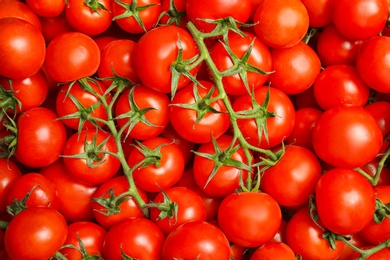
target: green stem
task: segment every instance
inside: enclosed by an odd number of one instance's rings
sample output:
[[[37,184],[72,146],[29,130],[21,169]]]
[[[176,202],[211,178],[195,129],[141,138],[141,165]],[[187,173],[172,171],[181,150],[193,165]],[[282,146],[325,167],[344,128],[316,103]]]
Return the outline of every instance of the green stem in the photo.
[[[343,241],[346,245],[350,247],[355,251],[356,251],[362,255],[358,258],[358,260],[362,260],[367,258],[373,254],[376,253],[385,248],[390,247],[390,239],[374,247],[367,249],[361,249],[355,246],[348,241],[349,240],[344,237],[339,235],[337,235],[337,239]]]

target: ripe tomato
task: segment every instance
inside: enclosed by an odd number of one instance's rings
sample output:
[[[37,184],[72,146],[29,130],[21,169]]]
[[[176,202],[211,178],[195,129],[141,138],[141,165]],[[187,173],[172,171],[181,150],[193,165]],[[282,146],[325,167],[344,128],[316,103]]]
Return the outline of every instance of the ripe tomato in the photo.
[[[383,136],[384,137],[385,137],[389,134],[390,130],[390,103],[385,101],[378,101],[366,105],[365,108],[374,118],[377,122],[382,132]],[[382,147],[381,152],[384,152],[387,148],[389,146],[389,142],[385,141],[384,140]]]
[[[307,10],[309,17],[309,24],[311,27],[318,28],[322,28],[328,25],[332,22],[331,14],[332,8],[331,0],[302,0],[302,2],[305,6]]]
[[[277,88],[290,95],[293,94],[297,94],[302,92],[309,88],[314,82],[321,69],[320,59],[314,50],[308,45],[303,42],[300,42],[291,47],[280,49],[271,49],[272,65],[272,69],[273,73],[270,74],[269,79],[271,86]]]
[[[56,1],[48,0],[26,0],[26,3],[31,10],[33,12],[40,17],[55,17],[61,14],[64,10],[66,5],[65,1],[61,0],[54,0]],[[17,2],[19,1],[14,1]]]
[[[268,260],[277,259],[292,260],[296,259],[295,255],[292,249],[287,245],[283,243],[279,242],[267,242],[254,251],[255,252],[251,255],[250,260]]]
[[[160,259],[164,260],[179,259],[226,259],[230,259],[230,248],[229,241],[221,230],[214,225],[203,221],[193,221],[184,224],[175,229],[167,236],[163,245]]]
[[[317,184],[316,189],[316,204],[319,217],[326,228],[335,233],[342,235],[351,235],[359,232],[367,225],[374,216],[375,206],[375,198],[373,188],[368,180],[359,173],[350,169],[334,168],[322,175]]]
[[[15,1],[11,0],[13,1],[1,2],[0,17],[0,18],[9,17],[20,18],[18,19],[24,20],[28,22],[34,26],[40,31],[42,30],[40,20],[38,16],[29,6],[29,5],[21,1]]]
[[[104,152],[117,153],[117,147],[113,136],[110,134],[101,130],[90,129],[86,129],[78,133],[74,133],[67,141],[63,151],[63,162],[70,175],[83,182],[92,185],[98,185],[112,178],[118,171],[121,165],[119,159],[113,155]]]
[[[157,226],[149,220],[145,218],[137,218],[133,219],[129,219],[121,222],[113,226],[106,234],[103,245],[103,257],[107,260],[115,260],[123,259],[125,256],[129,259],[144,259],[157,260],[161,259],[160,256],[161,249],[164,241],[164,236]]]
[[[287,243],[297,256],[298,253],[303,259],[324,260],[337,259],[341,254],[345,246],[344,242],[337,240],[335,244],[336,248],[335,250],[331,248],[328,241],[323,238],[324,230],[312,220],[307,207],[304,207],[296,212],[287,223],[286,230],[286,235]],[[319,224],[321,223],[318,219]]]
[[[370,113],[363,108],[358,106],[340,106],[326,110],[317,121],[313,129],[312,138],[313,146],[316,153],[323,161],[337,167],[350,168],[358,167],[362,166],[373,159],[378,153],[382,147],[383,139],[382,133],[377,123]]]
[[[241,64],[244,66],[252,66],[266,73],[271,72],[272,64],[270,51],[266,45],[252,34],[246,33],[245,37],[235,33],[229,33],[228,38],[228,43],[231,50],[239,61],[232,59],[232,58],[225,48],[223,42],[218,42],[210,49],[210,55],[216,67],[220,71],[227,70],[234,66]],[[232,95],[240,95],[252,92],[252,90],[261,86],[265,83],[269,76],[269,74],[261,74],[257,72],[249,71],[244,71],[246,79],[239,74],[235,74],[231,76],[222,77],[222,83],[227,94]],[[247,56],[247,61],[240,60],[243,59],[250,46],[252,48],[248,58]],[[244,80],[246,80],[247,86],[249,89],[247,90]]]
[[[95,191],[91,200],[91,206],[94,217],[98,224],[108,230],[116,224],[127,219],[144,217],[144,213],[139,207],[136,202],[131,196],[127,196],[122,199],[117,199],[121,195],[129,190],[129,182],[125,176],[117,176],[101,184],[96,191]],[[144,191],[138,188],[138,192],[141,198],[147,203],[148,201],[148,196]],[[116,198],[116,202],[114,202]]]
[[[64,216],[68,223],[71,223],[79,221],[93,221],[94,219],[90,205],[93,194],[98,187],[85,184],[71,177],[64,165],[62,158],[52,164],[40,169],[40,173],[51,180],[55,184],[59,201],[59,207],[58,211]]]
[[[65,241],[68,229],[66,221],[62,215],[52,208],[44,207],[40,207],[36,208],[28,208],[19,213],[10,221],[5,233],[5,237],[4,238],[6,251],[12,259],[24,259],[28,260],[37,259],[48,259],[54,255],[54,253],[58,251]]]
[[[339,64],[341,65],[332,65],[325,68],[316,79],[314,85],[314,94],[317,102],[323,110],[342,105],[364,106],[368,100],[370,92],[370,88],[361,78],[355,66]]]
[[[190,79],[182,75],[179,76],[177,84],[172,84],[173,70],[178,57],[182,56],[182,61],[187,61],[195,57],[199,52],[195,42],[189,32],[182,28],[172,25],[167,26],[161,26],[147,32],[139,39],[133,62],[134,62],[134,67],[139,78],[144,85],[159,92],[168,93],[172,92],[175,93],[177,89],[180,89],[190,82]],[[195,75],[199,66],[190,71],[190,74]],[[180,49],[181,48],[181,55],[179,55]]]
[[[257,36],[267,45],[274,48],[284,48],[291,47],[299,43],[304,38],[309,26],[309,16],[305,6],[300,0],[265,0],[260,3],[254,17],[254,22],[257,23],[254,28]]]
[[[185,164],[184,163],[184,158],[180,149],[176,144],[165,138],[155,137],[144,141],[129,153],[128,163],[131,168],[134,168],[133,175],[134,180],[138,187],[149,192],[158,192],[162,190],[165,190],[174,185],[181,177],[184,171]]]
[[[4,158],[0,158],[0,173],[1,171],[0,178],[0,213],[4,213],[6,210],[6,200],[5,200],[7,192],[12,183],[21,176],[21,172],[18,166],[13,162]]]
[[[92,76],[98,69],[100,62],[100,51],[94,40],[87,35],[79,32],[66,32],[55,37],[48,45],[46,50],[47,50],[45,62],[45,66],[48,74],[55,80],[59,82],[70,82],[82,78]]]
[[[331,11],[332,21],[340,33],[352,40],[368,39],[379,34],[385,25],[388,17],[388,6],[386,0],[357,0],[352,2],[348,0],[340,0],[336,1],[332,1],[332,13]],[[348,17],[348,19],[344,18]]]
[[[320,163],[314,153],[307,149],[306,148],[294,145],[286,146],[284,154],[277,164],[265,170],[262,174],[260,185],[260,189],[274,198],[281,206],[293,208],[307,204],[309,200],[310,195],[314,194],[316,185],[322,173]]]
[[[369,260],[386,260],[390,258],[390,248],[383,248],[377,252],[372,254],[369,256],[364,258],[364,259]],[[359,259],[361,255],[359,252],[355,251],[353,255],[352,253],[351,259]],[[360,249],[365,250],[373,248],[373,246],[371,245],[369,246],[365,246]]]
[[[2,28],[0,32],[0,75],[13,79],[22,79],[30,77],[37,73],[41,68],[44,62],[46,53],[46,48],[45,41],[40,30],[35,27],[35,26],[24,20],[13,17],[0,18],[0,27]],[[4,10],[5,6],[2,6],[2,10]]]
[[[262,245],[273,238],[277,232],[281,224],[282,217],[281,210],[277,202],[268,194],[259,192],[241,192],[237,193],[232,193],[224,198],[218,210],[218,224],[221,229],[229,240],[231,242],[240,246],[247,247],[257,247]]]
[[[286,138],[290,135],[293,130],[295,121],[295,109],[289,97],[282,91],[276,88],[263,86],[254,91],[254,97],[258,105],[263,106],[264,110],[261,110],[256,117],[261,120],[262,125],[257,125],[256,120],[254,119],[238,119],[237,122],[242,133],[248,142],[253,145],[262,148],[270,148],[279,145]],[[252,97],[248,94],[238,97],[233,103],[233,109],[237,112],[251,110],[253,110]],[[267,100],[266,98],[269,91],[269,99],[268,104],[263,104]],[[259,134],[259,127],[260,129],[260,137]],[[271,118],[269,114],[272,114]]]
[[[64,33],[74,31],[74,30],[67,22],[64,14],[60,14],[60,15],[53,17],[40,17],[40,21],[42,25],[42,34],[45,40],[46,44],[50,43],[54,38]]]
[[[56,161],[62,153],[67,137],[65,127],[62,122],[57,120],[57,115],[52,111],[43,107],[36,107],[38,108],[33,108],[21,114],[17,121],[18,133],[17,135],[18,141],[17,147],[15,153],[16,159],[23,164],[27,166],[37,168],[46,166]]]
[[[191,83],[179,90],[171,101],[169,110],[170,122],[177,133],[185,139],[194,143],[206,143],[211,141],[213,136],[216,140],[227,131],[230,125],[229,117],[227,113],[226,107],[222,100],[218,100],[211,103],[209,101],[217,96],[218,90],[213,88],[213,84],[208,81],[201,80],[199,84]],[[218,113],[211,110],[212,109],[219,112]]]

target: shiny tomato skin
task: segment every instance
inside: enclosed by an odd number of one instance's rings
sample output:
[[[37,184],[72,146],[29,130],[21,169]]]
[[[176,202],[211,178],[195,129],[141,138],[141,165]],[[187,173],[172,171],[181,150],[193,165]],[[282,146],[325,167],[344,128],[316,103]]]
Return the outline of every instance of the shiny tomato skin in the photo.
[[[6,251],[12,259],[24,259],[28,260],[39,259],[48,259],[54,255],[54,253],[58,251],[65,241],[68,227],[66,221],[62,215],[55,210],[47,207],[38,207],[36,208],[29,208],[24,210],[15,216],[10,222],[6,230],[5,236],[4,238]]]
[[[312,137],[312,141],[314,149],[319,158],[327,163],[337,167],[348,168],[353,168],[362,166],[373,159],[378,153],[382,147],[383,139],[382,133],[377,123],[370,113],[366,111],[363,107],[355,106],[338,106],[327,110],[321,115],[313,129]]]
[[[305,6],[307,10],[309,17],[309,25],[312,27],[318,28],[322,28],[326,26],[332,22],[331,13],[332,1],[330,0],[302,0],[302,2]]]
[[[47,17],[47,18],[51,17],[55,17],[61,15],[61,14],[64,10],[66,5],[65,1],[61,0],[54,0],[56,1],[48,0],[26,0],[26,3],[31,10],[33,12],[40,17]]]
[[[30,77],[37,73],[41,68],[44,62],[46,53],[46,47],[44,38],[40,30],[33,25],[26,21],[15,17],[6,17],[0,19],[0,26],[2,29],[0,32],[0,75],[13,79],[22,79]],[[2,7],[3,11],[6,7]]]
[[[6,203],[5,199],[7,195],[7,191],[14,181],[18,179],[21,175],[21,171],[17,165],[13,162],[4,158],[0,158],[0,170],[2,174],[0,176],[0,213],[4,213],[6,210]]]
[[[18,134],[18,144],[15,153],[16,159],[23,164],[30,167],[38,168],[46,166],[56,161],[62,154],[63,148],[64,148],[67,136],[65,127],[62,122],[57,120],[57,115],[52,111],[43,107],[36,107],[38,108],[33,108],[23,113],[17,120]]]
[[[179,259],[196,259],[200,257],[199,259],[217,259],[226,260],[230,259],[230,248],[229,241],[221,230],[211,223],[203,221],[193,221],[184,224],[171,232],[166,238],[163,245],[160,259],[164,260]]]
[[[42,30],[42,27],[40,22],[39,17],[29,6],[29,5],[24,2],[20,1],[8,1],[4,2],[4,1],[1,3],[2,7],[0,10],[0,18],[8,17],[12,17],[21,19],[26,21],[34,26],[40,31]]]
[[[273,238],[277,232],[281,224],[282,216],[280,207],[276,201],[268,194],[260,192],[241,192],[237,193],[233,193],[224,198],[218,210],[218,225],[230,241],[240,246],[247,247],[257,247],[262,245]]]
[[[341,235],[351,235],[359,232],[367,225],[374,216],[375,206],[375,199],[373,187],[367,179],[359,173],[351,169],[334,168],[323,174],[317,183],[316,190],[316,203],[318,215],[325,227],[331,231]]]
[[[63,33],[68,32],[74,31],[74,29],[70,26],[66,20],[65,15],[62,14],[54,17],[40,17],[40,19],[42,26],[42,34],[45,40],[46,44],[50,43],[54,38]]]
[[[383,136],[384,137],[385,137],[389,134],[390,130],[390,103],[385,101],[378,101],[365,105],[364,107],[374,118],[377,122],[382,132]],[[382,147],[381,152],[387,151],[386,150],[389,145],[389,142],[384,141]]]
[[[287,245],[283,243],[279,242],[267,242],[254,251],[256,252],[251,255],[250,260],[268,260],[277,259],[292,260],[296,259],[295,255],[291,248]]]

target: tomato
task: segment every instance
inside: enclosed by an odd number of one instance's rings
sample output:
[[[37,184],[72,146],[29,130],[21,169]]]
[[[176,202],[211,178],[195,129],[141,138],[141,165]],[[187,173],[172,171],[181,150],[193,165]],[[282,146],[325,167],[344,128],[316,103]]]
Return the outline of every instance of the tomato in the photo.
[[[68,233],[64,245],[73,245],[78,249],[70,248],[71,247],[61,249],[59,252],[63,255],[69,260],[75,260],[82,259],[82,257],[93,256],[102,256],[104,239],[107,232],[104,228],[92,222],[82,221],[84,222],[74,222],[68,226]]]
[[[78,133],[74,133],[67,141],[63,151],[63,161],[65,166],[69,172],[70,175],[83,182],[92,185],[98,185],[112,178],[118,171],[121,165],[119,159],[113,155],[105,152],[116,153],[117,151],[117,147],[113,136],[110,134],[101,130],[86,129]]]
[[[240,95],[253,92],[251,91],[261,86],[267,81],[269,74],[261,74],[258,72],[250,71],[248,66],[252,66],[259,70],[263,71],[265,73],[271,72],[272,64],[270,51],[266,45],[252,34],[246,33],[245,37],[235,33],[229,33],[228,38],[228,44],[232,51],[236,57],[236,60],[231,57],[225,48],[223,42],[218,42],[210,49],[210,55],[216,67],[220,71],[224,71],[240,64],[246,67],[246,71],[243,71],[243,75],[239,74],[223,77],[222,82],[226,93],[230,95]],[[247,50],[251,46],[251,52],[247,54]],[[243,56],[249,54],[248,57]],[[243,78],[244,74],[246,78]]]
[[[390,103],[385,101],[378,101],[366,105],[365,108],[374,118],[377,122],[382,132],[383,136],[384,137],[385,137],[389,134],[390,130]],[[385,151],[389,144],[389,142],[385,141],[384,140],[381,151]]]
[[[340,106],[326,110],[317,121],[313,129],[312,138],[313,146],[316,153],[320,159],[336,167],[351,168],[362,166],[371,160],[377,155],[381,148],[383,141],[382,133],[377,123],[370,113],[363,108],[358,106]]]
[[[117,176],[101,184],[96,191],[95,191],[91,200],[91,206],[94,217],[98,224],[108,230],[109,229],[116,224],[127,219],[144,217],[144,214],[134,199],[128,195],[122,199],[117,198],[129,190],[129,184],[128,179],[124,176]],[[141,198],[147,203],[148,201],[148,197],[144,190],[137,188],[137,190]]]
[[[172,231],[166,238],[162,248],[161,258],[162,260],[181,259],[230,259],[230,248],[229,241],[221,230],[214,225],[203,221],[193,221],[184,224]]]
[[[375,209],[375,200],[373,188],[368,180],[359,173],[350,169],[335,168],[322,175],[317,184],[316,189],[316,204],[319,217],[324,226],[331,231],[341,235],[349,235],[357,233],[365,227],[373,217]]]
[[[64,33],[74,31],[74,29],[70,26],[66,20],[65,16],[63,13],[59,15],[54,17],[40,17],[40,21],[42,25],[42,34],[45,40],[46,44],[50,43],[54,38]]]
[[[94,80],[88,80],[85,84],[78,81],[71,83],[67,83],[63,85],[58,92],[56,99],[56,112],[64,124],[74,130],[89,129],[95,129],[97,125],[101,127],[105,124],[94,119],[107,120],[107,112],[101,102],[100,98],[95,93],[103,96],[107,89],[101,82],[101,81],[93,79]],[[105,98],[109,104],[111,100],[111,95],[106,93]],[[82,84],[88,85],[86,87]]]
[[[205,32],[211,32],[215,28],[215,24],[204,21],[204,19],[218,20],[226,18],[231,17],[236,21],[240,23],[245,23],[249,19],[252,9],[252,0],[217,0],[207,1],[187,0],[186,13],[189,21],[191,21],[200,31]]]
[[[271,196],[277,201],[279,205],[286,207],[298,207],[307,204],[310,196],[314,194],[316,185],[322,173],[320,163],[314,153],[307,149],[306,148],[294,145],[286,146],[284,154],[280,160],[273,166],[263,171],[260,184],[260,189]]]
[[[37,73],[41,68],[44,62],[46,53],[46,48],[44,39],[40,30],[28,22],[14,17],[0,18],[0,26],[2,29],[0,32],[0,75],[13,79],[22,79],[30,77]]]
[[[157,226],[149,220],[145,218],[136,218],[123,221],[112,227],[106,234],[103,245],[103,255],[104,259],[111,260],[122,259],[126,256],[131,259],[145,259],[156,260],[161,259],[160,256],[161,249],[164,241],[164,236]]]
[[[0,158],[0,173],[1,171],[0,178],[0,213],[4,213],[6,209],[6,203],[5,199],[7,195],[7,192],[9,188],[12,184],[16,180],[21,176],[21,172],[18,166],[13,162],[9,160],[2,158]]]
[[[381,156],[378,156],[360,168],[364,171],[371,176],[375,176],[377,173],[379,169],[380,161],[382,158]],[[390,168],[386,167],[383,167],[380,172],[380,174],[377,185],[375,186],[385,186],[390,185]]]
[[[182,28],[172,25],[167,26],[161,26],[147,32],[139,39],[133,62],[137,74],[141,82],[146,86],[157,91],[165,93],[175,92],[190,82],[190,79],[183,75],[179,76],[177,84],[172,84],[174,71],[182,72],[180,67],[183,65],[183,61],[187,61],[198,55],[198,50],[195,42],[189,32]],[[199,65],[189,72],[191,75],[195,75],[199,67]],[[178,61],[178,57],[182,56],[182,61]],[[180,50],[181,55],[178,54]]]
[[[12,17],[21,19],[26,21],[34,26],[41,32],[42,28],[38,15],[29,7],[29,5],[21,1],[8,1],[6,2],[2,2],[1,5],[2,7],[0,11],[0,18],[8,17]]]
[[[33,108],[21,114],[17,121],[17,126],[18,130],[17,139],[18,141],[15,153],[16,159],[24,165],[37,168],[46,166],[56,161],[62,153],[67,137],[65,127],[62,122],[57,120],[57,115],[52,111],[46,108],[40,107]]]
[[[248,142],[253,145],[262,148],[270,148],[279,145],[286,138],[290,135],[293,130],[295,121],[295,112],[293,104],[287,95],[282,91],[276,88],[263,86],[254,91],[254,97],[258,105],[262,107],[256,116],[261,123],[261,125],[257,124],[255,119],[238,119],[237,122],[242,133]],[[233,108],[237,113],[244,111],[253,110],[252,97],[248,94],[238,97],[233,103]],[[269,102],[266,98],[269,91]]]
[[[352,245],[353,245],[358,248],[362,248],[366,246],[367,246],[367,244],[358,234],[354,234],[354,235],[348,237],[351,238],[347,241]],[[338,260],[351,260],[353,255],[357,252],[352,248],[348,246],[344,246],[344,248],[341,255],[339,256]]]
[[[52,78],[59,82],[70,82],[75,80],[93,75],[98,69],[100,62],[100,51],[97,45],[93,39],[87,35],[79,32],[67,32],[57,36],[51,41],[47,47],[45,63],[45,66],[48,73]]]
[[[387,218],[380,214],[379,209],[376,213],[381,221],[380,223],[376,223],[373,218],[358,234],[362,238],[367,242],[372,245],[377,245],[384,242],[390,238],[390,219]],[[378,186],[374,188],[375,198],[380,200],[384,205],[388,205],[390,202],[390,186]]]
[[[390,248],[384,248],[373,254],[372,254],[364,259],[368,260],[384,260],[389,259],[390,255]],[[353,255],[352,254],[352,259],[359,259],[361,255],[360,254],[359,252],[355,251]],[[370,249],[374,246],[366,246],[361,248],[364,250]]]
[[[390,51],[390,37],[382,36],[378,36],[370,39],[365,42],[361,47],[356,59],[356,66],[360,75],[365,82],[373,89],[379,92],[390,93],[390,86],[389,82],[385,80],[386,71],[390,68],[390,62],[385,58]]]
[[[336,250],[331,248],[328,241],[323,237],[324,229],[312,220],[307,207],[304,207],[296,212],[287,223],[286,230],[287,245],[293,250],[296,255],[299,254],[303,259],[314,260],[320,260],[337,259],[341,254],[345,246],[343,242],[339,240],[335,241]],[[320,220],[316,220],[321,224]]]
[[[202,144],[196,151],[193,166],[193,172],[196,183],[205,193],[213,197],[222,198],[240,189],[240,180],[246,181],[250,173],[248,167],[248,160],[242,146],[235,150],[231,149],[237,145],[237,141],[232,148],[233,137],[229,135],[224,135],[216,140],[216,148],[213,142]],[[236,165],[231,164],[231,160],[235,161]],[[211,157],[210,156],[214,157],[214,161]]]
[[[302,2],[305,6],[307,10],[309,17],[309,25],[312,27],[318,28],[322,28],[328,25],[332,22],[331,14],[332,8],[331,0],[323,0],[319,1],[309,0],[302,0]]]
[[[277,202],[269,195],[265,193],[255,192],[241,192],[239,193],[232,193],[224,198],[218,210],[218,224],[228,239],[235,244],[245,247],[255,247],[260,246],[273,238],[277,232],[280,226],[282,217],[280,208]]]
[[[110,78],[110,80],[103,80],[103,83],[108,87],[112,84],[112,80],[116,75],[130,81],[130,83],[139,83],[139,80],[132,62],[135,52],[137,44],[136,42],[128,39],[117,39],[109,42],[101,51],[101,59],[99,67],[97,73],[100,79],[106,79]]]
[[[4,77],[0,77],[0,84],[5,90],[12,91],[12,96],[20,101],[20,105],[15,103],[16,111],[17,113],[26,111],[32,108],[42,105],[46,98],[48,93],[48,83],[42,69],[35,74],[30,77],[23,79],[15,79],[10,81]]]
[[[325,68],[316,79],[314,85],[314,94],[317,102],[323,110],[342,105],[364,106],[368,100],[370,92],[370,88],[361,78],[355,66],[349,65],[343,65],[332,65]]]
[[[73,28],[79,32],[92,36],[100,34],[106,31],[110,27],[113,16],[111,11],[112,7],[112,1],[110,0],[82,1],[84,0],[68,0],[67,5],[65,9],[65,16],[67,21]]]
[[[121,29],[127,32],[134,34],[142,34],[156,26],[159,16],[161,12],[161,0],[139,0],[135,1],[131,0],[125,0],[121,1],[113,1],[112,8],[113,17],[115,21]]]
[[[56,1],[48,0],[26,0],[26,3],[31,10],[33,12],[40,17],[55,17],[59,15],[64,11],[66,3],[62,0],[54,0]]]
[[[322,108],[320,107],[315,99],[314,93],[314,89],[312,86],[310,87],[304,91],[296,95],[292,96],[290,96],[293,101],[295,106],[297,110],[304,108],[314,108],[319,110],[322,111]]]
[[[58,210],[59,206],[59,201],[55,184],[49,179],[43,175],[36,173],[27,173],[14,180],[7,191],[5,200],[7,207],[11,207],[11,214],[18,214],[20,210],[22,210],[27,207],[27,208],[36,207],[49,207]],[[23,205],[19,206],[17,202],[22,202]],[[24,198],[26,200],[24,203]]]
[[[292,249],[287,245],[283,243],[279,242],[267,242],[257,249],[256,248],[255,252],[251,255],[250,260],[257,260],[255,259],[262,260],[283,259],[288,260],[292,260],[296,259],[295,255]]]
[[[206,208],[205,204],[200,196],[195,192],[185,187],[172,187],[163,191],[165,193],[159,192],[153,201],[153,203],[164,203],[165,197],[166,195],[169,199],[169,204],[167,209],[156,207],[152,207],[150,210],[150,220],[156,224],[165,235],[167,235],[172,231],[181,225],[188,222],[193,221],[205,221],[207,215]],[[176,204],[173,207],[171,203]]]
[[[174,185],[181,177],[184,171],[184,158],[179,147],[166,138],[156,137],[144,141],[131,151],[128,160],[129,166],[134,169],[133,172],[133,178],[138,187],[149,192],[158,192],[166,189]]]
[[[309,26],[309,16],[305,6],[301,1],[295,0],[265,0],[260,3],[254,17],[254,23],[257,23],[254,28],[257,36],[267,45],[274,48],[284,48],[291,47],[299,43],[304,38]]]
[[[93,221],[94,219],[90,205],[90,202],[97,187],[97,186],[88,185],[81,182],[76,179],[71,177],[64,165],[62,158],[50,165],[40,169],[40,173],[49,179],[55,184],[59,201],[59,207],[58,211],[64,216],[68,223],[71,223],[79,221]]]
[[[331,11],[332,21],[340,33],[352,40],[368,39],[379,34],[382,30],[388,17],[388,6],[386,0],[359,0],[351,2],[347,0],[332,1],[332,13]],[[344,18],[348,17],[348,19]]]
[[[12,259],[49,259],[57,251],[58,251],[65,241],[67,234],[67,224],[63,216],[54,209],[46,207],[41,207],[37,208],[29,208],[24,210],[15,216],[10,222],[6,230],[4,239],[6,251]]]
[[[116,121],[119,127],[123,129],[125,136],[140,140],[144,140],[156,137],[163,132],[169,121],[169,110],[168,106],[170,101],[167,95],[141,85],[137,85],[130,89],[127,89],[122,92],[115,105],[115,111]]]
[[[312,131],[317,120],[319,119],[323,112],[317,108],[309,107],[304,108],[296,109],[295,113],[296,117],[295,118],[295,122],[293,131],[285,141],[286,144],[292,144],[304,147],[312,151],[313,151],[312,136]]]
[[[161,3],[161,11],[159,23],[162,24],[174,24],[183,28],[186,28],[187,22],[188,24],[188,19],[186,13],[186,8],[187,0],[162,0]],[[170,4],[173,3],[172,5]]]
[[[302,92],[309,88],[314,82],[321,69],[320,59],[314,50],[308,45],[303,42],[300,42],[291,47],[280,49],[271,49],[272,65],[272,69],[273,73],[270,74],[269,79],[271,86],[279,89],[288,94],[297,94]]]
[[[316,46],[318,55],[321,61],[321,66],[326,67],[332,65],[340,64],[355,65],[356,58],[361,45],[363,44],[364,40],[352,40],[348,39],[343,35],[339,32],[333,23],[332,23],[323,28],[323,30],[319,33],[318,40]]]
[[[209,102],[209,100],[214,98],[218,95],[218,91],[212,83],[208,81],[201,80],[199,84],[191,83],[179,90],[171,101],[169,110],[170,122],[177,133],[186,140],[195,143],[206,143],[211,141],[213,136],[216,140],[227,131],[230,125],[230,122],[226,107],[222,100],[217,100],[213,102]]]

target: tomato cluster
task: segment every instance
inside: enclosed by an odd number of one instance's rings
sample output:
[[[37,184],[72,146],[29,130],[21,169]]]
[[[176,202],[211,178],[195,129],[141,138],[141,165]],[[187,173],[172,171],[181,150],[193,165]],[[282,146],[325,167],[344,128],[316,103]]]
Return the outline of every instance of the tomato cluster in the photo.
[[[389,165],[390,99],[390,31],[388,27],[390,0],[211,0],[207,1],[185,0],[0,0],[0,258],[20,260],[72,259],[216,259],[221,260],[236,259],[390,259],[390,169]]]

